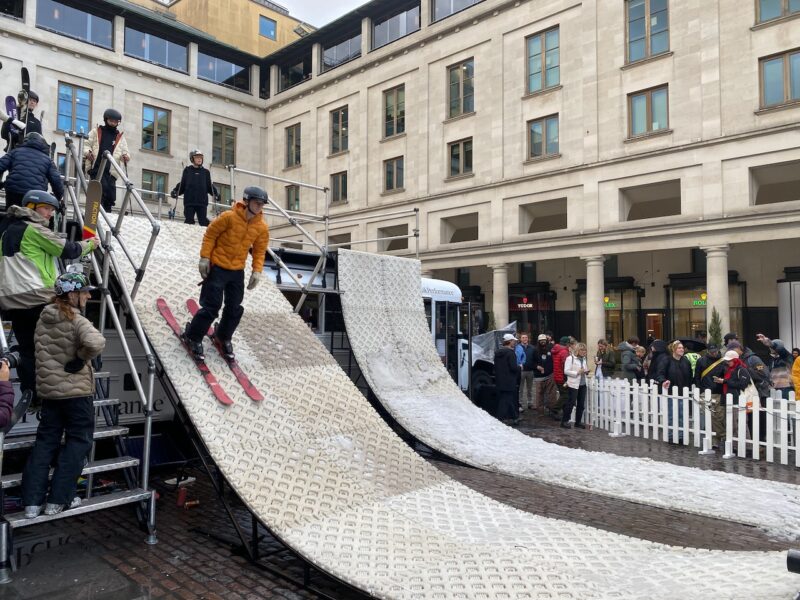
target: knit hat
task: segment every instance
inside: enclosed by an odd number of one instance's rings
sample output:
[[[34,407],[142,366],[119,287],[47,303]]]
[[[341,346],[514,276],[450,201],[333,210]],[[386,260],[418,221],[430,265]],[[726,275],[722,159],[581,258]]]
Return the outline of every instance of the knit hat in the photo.
[[[727,350],[733,350],[738,349],[743,350],[743,347],[739,341],[733,340],[727,344]]]
[[[565,346],[569,345],[570,341],[570,337],[568,336],[562,336],[559,340],[560,345]]]

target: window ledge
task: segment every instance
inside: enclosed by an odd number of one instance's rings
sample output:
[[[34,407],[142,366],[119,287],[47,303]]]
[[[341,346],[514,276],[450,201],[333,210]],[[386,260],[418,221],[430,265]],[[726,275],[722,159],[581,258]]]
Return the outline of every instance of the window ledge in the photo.
[[[785,22],[800,18],[800,12],[790,14],[786,15],[773,19],[759,23],[751,27],[751,31],[757,31],[778,24],[785,23]]]
[[[380,143],[390,142],[394,140],[406,137],[406,132],[401,132],[403,133],[394,134],[394,135],[382,138],[379,142]]]
[[[794,100],[792,101],[759,109],[753,112],[758,116],[771,113],[789,109],[796,108],[800,107],[800,100]]]
[[[550,160],[558,159],[562,157],[562,153],[558,153],[554,154],[545,155],[540,157],[529,158],[522,162],[525,165],[534,164]]]
[[[175,157],[168,152],[164,152],[153,150],[143,148],[139,148],[139,152],[146,154],[167,158],[173,159]]]
[[[346,199],[342,200],[336,201],[332,201],[329,203],[329,207],[333,208],[347,205],[350,202]]]
[[[667,51],[654,55],[632,62],[628,62],[621,67],[621,70],[627,70],[643,64],[647,64],[664,58],[673,56],[675,52],[671,51]]]
[[[466,173],[447,177],[444,181],[447,182],[455,181],[469,178],[474,177],[474,172],[469,172],[471,173]]]
[[[673,133],[673,129],[669,128],[667,129],[661,130],[631,137],[626,138],[623,143],[631,143],[656,137],[659,137],[671,134]]]
[[[328,159],[337,157],[345,155],[349,153],[349,149],[348,149],[337,152],[329,154],[327,157]]]
[[[391,190],[387,190],[381,193],[380,196],[390,196],[398,194],[403,193],[406,191],[404,187],[402,188],[396,188]]]
[[[298,169],[302,167],[302,163],[299,163],[294,165],[288,166],[283,167],[283,172],[291,171],[294,170]]]
[[[549,87],[544,89],[533,92],[526,93],[522,97],[522,101],[530,98],[540,97],[549,93],[561,90],[563,87],[562,83],[557,85]]]
[[[473,112],[465,113],[453,117],[448,118],[443,121],[444,125],[445,124],[464,119],[477,115],[476,111],[471,111]]]

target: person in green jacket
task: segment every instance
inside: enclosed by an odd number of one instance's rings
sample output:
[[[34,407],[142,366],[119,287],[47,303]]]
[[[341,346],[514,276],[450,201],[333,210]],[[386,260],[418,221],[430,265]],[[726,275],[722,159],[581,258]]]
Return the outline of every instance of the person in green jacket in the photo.
[[[23,196],[23,205],[10,207],[6,217],[0,224],[0,308],[3,312],[3,317],[10,320],[20,355],[20,363],[17,370],[22,393],[35,391],[34,330],[43,308],[50,299],[55,281],[58,275],[57,259],[76,259],[90,252],[100,245],[97,237],[81,242],[72,242],[58,236],[48,228],[51,217],[60,206],[59,201],[52,195],[42,190],[30,190]]]

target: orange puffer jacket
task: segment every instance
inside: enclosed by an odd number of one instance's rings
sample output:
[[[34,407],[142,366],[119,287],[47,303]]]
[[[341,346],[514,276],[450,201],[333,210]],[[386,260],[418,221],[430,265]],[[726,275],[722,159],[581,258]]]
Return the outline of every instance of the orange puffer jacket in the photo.
[[[243,270],[246,263],[247,256],[251,249],[253,254],[252,267],[254,272],[262,272],[269,239],[269,233],[267,225],[261,215],[248,220],[246,212],[246,205],[242,202],[237,202],[230,211],[224,213],[212,221],[207,228],[204,236],[200,254],[202,258],[209,258],[212,264],[230,270]]]

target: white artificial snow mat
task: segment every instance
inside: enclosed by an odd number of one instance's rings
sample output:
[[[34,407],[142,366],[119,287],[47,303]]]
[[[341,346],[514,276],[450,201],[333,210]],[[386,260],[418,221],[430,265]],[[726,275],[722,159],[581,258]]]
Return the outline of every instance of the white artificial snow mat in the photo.
[[[165,221],[136,300],[137,309],[154,349],[196,428],[225,477],[255,516],[295,551],[317,567],[380,599],[647,599],[792,598],[799,580],[787,572],[783,552],[724,552],[669,547],[566,522],[531,515],[493,501],[453,481],[418,456],[389,429],[275,287],[267,281],[245,295],[245,315],[233,341],[238,360],[266,399],[257,403],[246,396],[220,357],[206,345],[208,365],[235,402],[228,408],[217,403],[185,351],[157,311],[156,298],[164,296],[181,323],[189,319],[184,300],[199,295],[197,265],[203,228]],[[372,310],[409,312],[418,301],[419,285],[409,291],[394,283],[396,295],[388,306],[365,308],[364,322],[373,321]],[[122,230],[128,246],[142,256],[149,234],[149,223],[130,217]],[[377,348],[390,339],[389,331],[379,327],[370,330]],[[417,403],[418,379],[406,386]],[[413,346],[421,355],[427,352],[423,337]],[[447,405],[442,412],[448,419],[461,419]],[[362,272],[360,276],[369,283],[375,274]],[[486,443],[485,433],[473,443]],[[473,414],[466,404],[462,414]]]

